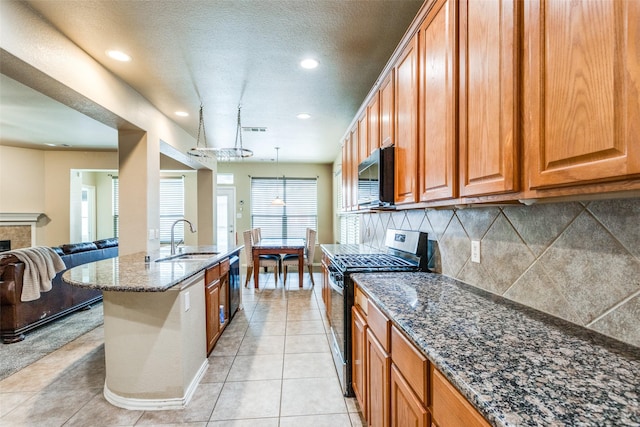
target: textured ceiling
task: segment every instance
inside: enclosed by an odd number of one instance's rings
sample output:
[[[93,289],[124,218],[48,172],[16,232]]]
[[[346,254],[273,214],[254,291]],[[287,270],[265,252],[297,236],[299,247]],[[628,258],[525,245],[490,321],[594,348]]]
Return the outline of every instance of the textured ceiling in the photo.
[[[195,137],[197,132],[199,106],[203,104],[208,146],[233,146],[235,138],[237,106],[242,105],[242,126],[268,128],[264,133],[243,133],[244,147],[254,150],[256,159],[274,158],[276,145],[280,147],[280,161],[331,162],[337,157],[341,137],[422,4],[422,0],[340,0],[288,0],[203,1],[187,0],[155,1],[33,0],[25,2],[62,33],[104,66],[139,92],[160,110]],[[107,57],[104,51],[115,48],[127,52],[134,59],[128,63],[119,63]],[[300,60],[311,55],[321,63],[316,70],[305,70],[299,66]],[[311,114],[311,119],[303,120],[295,118],[300,111]],[[174,111],[189,111],[189,118],[176,117]],[[0,101],[6,102],[4,83]]]

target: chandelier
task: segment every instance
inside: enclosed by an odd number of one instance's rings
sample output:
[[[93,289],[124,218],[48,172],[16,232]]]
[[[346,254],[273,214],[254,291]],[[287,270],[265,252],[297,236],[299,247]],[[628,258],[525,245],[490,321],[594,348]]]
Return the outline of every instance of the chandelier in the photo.
[[[253,152],[251,150],[243,148],[242,141],[241,112],[241,107],[238,106],[236,135],[234,147],[228,148],[224,148],[208,147],[206,141],[206,134],[203,117],[203,108],[201,105],[199,116],[199,125],[196,143],[196,147],[192,148],[188,151],[188,154],[194,157],[210,157],[214,156],[219,160],[227,160],[247,158],[253,156]],[[200,135],[203,134],[203,146],[200,148]]]

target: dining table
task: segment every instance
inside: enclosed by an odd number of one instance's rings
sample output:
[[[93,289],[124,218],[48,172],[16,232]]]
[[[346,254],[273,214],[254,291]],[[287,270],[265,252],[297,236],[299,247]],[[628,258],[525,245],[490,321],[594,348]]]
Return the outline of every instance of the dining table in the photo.
[[[264,255],[296,254],[298,258],[299,288],[303,286],[303,277],[304,257],[305,239],[301,238],[262,238],[261,240],[253,244],[252,251],[253,261],[253,265],[256,266],[253,271],[254,277],[254,284],[255,288],[259,288],[259,256]]]

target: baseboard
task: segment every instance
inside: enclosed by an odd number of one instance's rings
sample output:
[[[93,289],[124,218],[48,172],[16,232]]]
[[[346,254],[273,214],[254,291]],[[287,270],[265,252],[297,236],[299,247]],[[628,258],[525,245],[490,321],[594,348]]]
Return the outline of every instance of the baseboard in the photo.
[[[155,411],[160,410],[171,410],[182,409],[186,407],[195,393],[196,389],[207,370],[209,362],[206,358],[186,390],[184,396],[180,397],[164,399],[148,399],[126,398],[115,393],[110,390],[105,382],[103,393],[106,400],[113,405],[122,408],[130,410]]]

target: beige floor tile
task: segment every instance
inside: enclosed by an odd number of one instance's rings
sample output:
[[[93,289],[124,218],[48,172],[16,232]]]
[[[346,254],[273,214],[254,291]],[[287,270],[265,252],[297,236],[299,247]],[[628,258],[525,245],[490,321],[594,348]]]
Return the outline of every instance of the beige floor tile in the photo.
[[[259,381],[229,382],[225,383],[214,409],[211,420],[227,420],[251,418],[261,418],[278,417],[280,409],[281,380],[265,380]]]
[[[234,335],[237,336],[244,336],[249,325],[248,319],[240,319],[234,318],[227,326],[223,331],[223,335],[230,336]]]
[[[211,356],[208,358],[209,362],[209,366],[202,379],[201,382],[205,383],[210,382],[216,382],[223,383],[227,377],[234,360],[234,356]]]
[[[260,322],[286,321],[287,317],[286,309],[274,309],[260,310],[256,309],[253,314],[250,321],[251,323]]]
[[[351,421],[348,414],[327,414],[325,415],[314,415],[290,417],[282,417],[280,420],[280,427],[351,427]]]
[[[97,395],[102,393],[102,389],[86,389],[82,390],[64,390],[57,392],[50,391],[38,393],[28,400],[17,407],[8,414],[0,419],[0,426],[18,426],[22,425],[41,426],[60,426],[69,419]]]
[[[282,389],[282,400],[280,413],[282,417],[288,416],[309,415],[347,413],[347,409],[338,383],[337,376],[333,378],[286,379],[283,380]]]
[[[253,419],[232,420],[218,421],[213,421],[208,424],[207,427],[278,427],[279,423],[279,418],[255,418]]]
[[[320,310],[316,309],[302,309],[300,310],[289,310],[287,314],[287,321],[302,321],[321,320]]]
[[[357,399],[354,397],[348,398],[350,397],[345,397],[345,402],[347,406],[347,409],[349,413],[355,412],[355,413],[359,412],[359,406],[357,402]]]
[[[143,411],[128,410],[117,407],[107,402],[102,393],[99,393],[86,405],[71,418],[65,425],[65,427],[84,427],[94,425],[99,421],[100,425],[105,426],[125,426],[134,425],[143,414]]]
[[[313,298],[295,299],[289,299],[287,307],[291,310],[309,310],[307,309],[315,310],[319,308],[318,302]]]
[[[299,321],[291,320],[287,322],[286,331],[286,335],[298,335],[319,334],[323,334],[326,332],[322,320],[313,320]]]
[[[16,392],[14,393],[0,393],[0,417],[4,416],[10,412],[18,406],[33,397],[37,393],[33,392]]]
[[[207,422],[209,419],[217,399],[224,385],[220,383],[201,383],[197,388],[191,400],[186,408],[178,410],[146,411],[144,413],[136,425],[163,424],[171,423],[178,424],[197,422]]]
[[[269,354],[267,355],[258,355],[244,356],[240,355],[236,356],[226,381],[268,380],[269,379],[281,379],[283,370],[283,354]]]
[[[260,336],[281,335],[285,335],[286,331],[286,321],[271,321],[269,322],[251,322],[247,330],[247,336],[253,336],[255,337]]]
[[[210,356],[235,356],[239,349],[242,342],[243,338],[242,336],[232,335],[224,335],[224,332],[217,342]]]
[[[349,415],[351,421],[351,425],[354,427],[363,427],[367,425],[365,421],[362,418],[361,414],[356,412],[349,413]]]
[[[238,355],[247,355],[270,354],[282,354],[284,350],[284,346],[285,336],[262,336],[256,337],[250,336],[246,336],[243,341],[238,351]]]
[[[284,361],[283,378],[287,379],[294,378],[331,378],[336,377],[336,373],[331,354],[328,352],[326,353],[301,353],[285,354]]]
[[[167,423],[157,424],[150,424],[144,426],[146,427],[182,427],[186,426],[191,427],[206,427],[208,424],[205,422],[196,422],[192,423],[171,423],[165,424]],[[120,427],[122,426],[117,426]]]
[[[312,335],[294,335],[286,337],[285,348],[285,353],[329,353],[330,351],[329,345],[325,334],[314,334]]]

